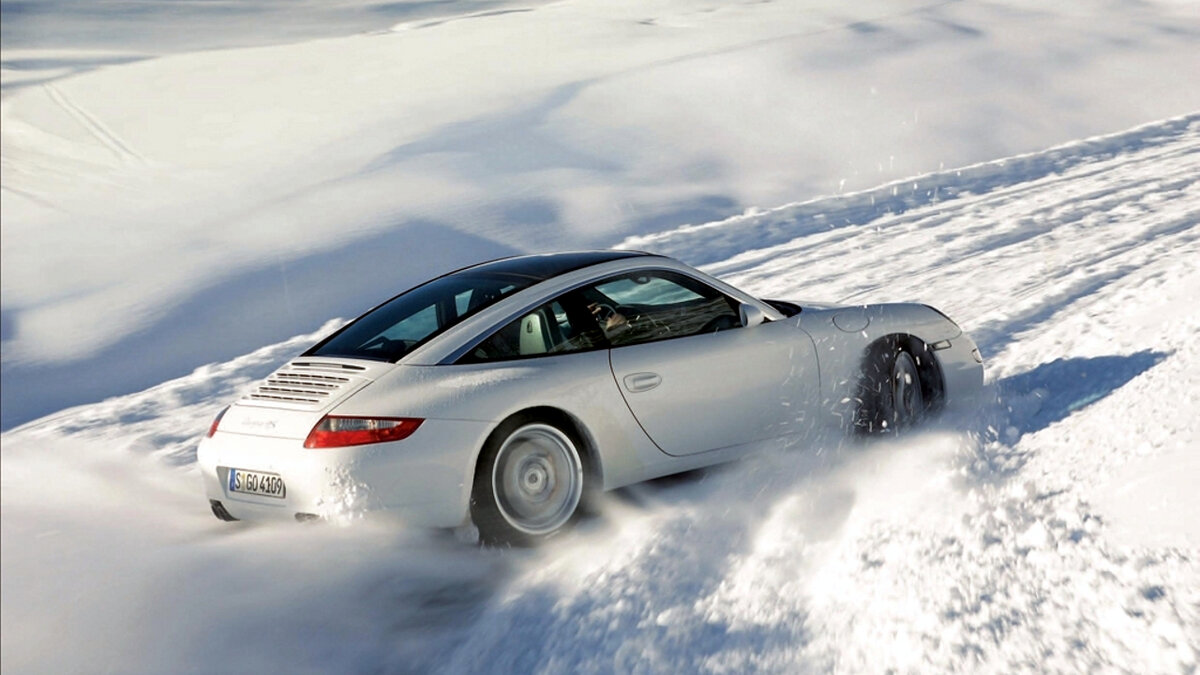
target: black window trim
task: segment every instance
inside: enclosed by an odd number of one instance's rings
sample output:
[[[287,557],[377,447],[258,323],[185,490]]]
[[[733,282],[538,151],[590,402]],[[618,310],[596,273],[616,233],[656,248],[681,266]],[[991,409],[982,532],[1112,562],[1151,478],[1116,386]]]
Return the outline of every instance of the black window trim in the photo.
[[[802,306],[796,303],[790,301],[774,299],[761,299],[762,302],[772,307],[784,315],[784,318],[789,318],[800,315],[803,310]]]

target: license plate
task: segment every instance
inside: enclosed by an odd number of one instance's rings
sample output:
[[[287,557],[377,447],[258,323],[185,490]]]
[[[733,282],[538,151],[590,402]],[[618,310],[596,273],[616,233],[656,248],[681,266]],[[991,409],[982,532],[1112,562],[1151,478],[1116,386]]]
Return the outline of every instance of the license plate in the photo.
[[[250,471],[234,468],[230,468],[228,478],[228,488],[230,492],[249,494],[278,498],[285,498],[286,489],[282,478],[276,474]]]

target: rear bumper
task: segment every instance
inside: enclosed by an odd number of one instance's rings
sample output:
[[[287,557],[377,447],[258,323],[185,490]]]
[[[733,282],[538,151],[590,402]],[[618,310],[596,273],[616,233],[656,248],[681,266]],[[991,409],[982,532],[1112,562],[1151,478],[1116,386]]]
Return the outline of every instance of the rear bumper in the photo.
[[[268,437],[219,431],[198,447],[198,463],[208,499],[217,500],[229,515],[240,520],[289,520],[315,517],[328,518],[385,513],[422,526],[453,527],[466,521],[476,455],[494,424],[487,422],[449,420],[428,420],[411,436],[401,441],[333,449],[304,449],[302,439]],[[276,474],[282,478],[286,491],[282,498],[233,492],[229,486],[229,468]]]

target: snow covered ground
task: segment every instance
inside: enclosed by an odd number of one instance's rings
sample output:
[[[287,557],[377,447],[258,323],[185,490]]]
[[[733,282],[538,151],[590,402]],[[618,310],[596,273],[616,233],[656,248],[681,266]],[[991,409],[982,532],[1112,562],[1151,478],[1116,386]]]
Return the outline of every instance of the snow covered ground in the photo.
[[[480,552],[443,535],[372,526],[250,527],[220,523],[206,513],[194,465],[194,445],[215,410],[316,337],[302,336],[124,397],[65,411],[5,433],[3,485],[3,647],[6,669],[52,672],[100,669],[154,672],[194,669],[337,671],[551,672],[1062,671],[1192,672],[1200,662],[1200,462],[1200,344],[1200,115],[1023,156],[652,236],[662,247],[709,257],[708,270],[765,295],[843,299],[906,298],[939,302],[977,336],[989,360],[989,401],[982,410],[907,439],[792,449],[691,476],[621,491],[610,499],[603,517],[537,551]]]
[[[1037,3],[802,2],[312,3],[156,3],[33,0],[2,5],[2,424],[0,487],[0,666],[6,672],[883,672],[1194,672],[1200,669],[1200,112],[1200,12],[1188,2],[1074,4],[1068,10]],[[255,527],[217,522],[207,511],[194,463],[196,443],[215,411],[323,333],[404,283],[460,263],[520,250],[615,245],[668,252],[763,296],[845,301],[918,300],[940,306],[977,339],[988,362],[988,398],[980,410],[905,439],[799,447],[611,494],[602,517],[536,551],[482,552],[445,535],[353,520],[321,526]]]

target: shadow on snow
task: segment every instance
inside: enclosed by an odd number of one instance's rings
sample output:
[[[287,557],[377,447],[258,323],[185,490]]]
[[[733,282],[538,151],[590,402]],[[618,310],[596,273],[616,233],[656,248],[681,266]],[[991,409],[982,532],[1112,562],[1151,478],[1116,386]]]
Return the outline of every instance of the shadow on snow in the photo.
[[[1002,379],[990,387],[995,403],[976,424],[982,439],[970,461],[968,475],[980,482],[993,482],[1011,477],[1025,465],[1031,450],[1020,446],[1019,442],[1024,436],[1041,431],[1104,398],[1163,361],[1170,354],[1148,350],[1126,355],[1060,359],[1042,364],[1029,371]]]

